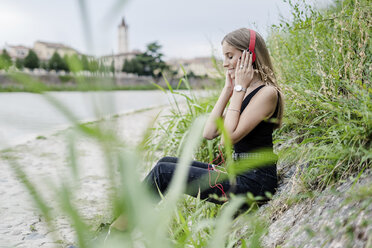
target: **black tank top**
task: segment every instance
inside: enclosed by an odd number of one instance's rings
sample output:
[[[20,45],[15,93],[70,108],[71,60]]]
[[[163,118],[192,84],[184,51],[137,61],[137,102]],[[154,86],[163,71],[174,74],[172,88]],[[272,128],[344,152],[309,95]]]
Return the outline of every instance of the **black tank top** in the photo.
[[[274,129],[275,123],[273,123],[263,120],[249,133],[242,139],[234,145],[234,149],[236,153],[244,153],[249,152],[255,150],[259,148],[273,148],[272,134]],[[244,112],[243,111],[249,103],[253,96],[261,89],[266,85],[261,85],[254,90],[246,96],[242,103],[240,113]],[[277,105],[274,113],[269,119],[278,116],[279,95],[278,97]]]

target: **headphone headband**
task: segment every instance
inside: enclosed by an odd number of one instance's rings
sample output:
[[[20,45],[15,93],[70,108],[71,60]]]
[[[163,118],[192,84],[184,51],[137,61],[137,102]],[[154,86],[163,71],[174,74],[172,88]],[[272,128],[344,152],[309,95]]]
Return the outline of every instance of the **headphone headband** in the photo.
[[[249,51],[253,52],[252,53],[252,64],[255,61],[256,57],[254,50],[255,50],[256,37],[256,33],[255,31],[250,29],[250,36]]]

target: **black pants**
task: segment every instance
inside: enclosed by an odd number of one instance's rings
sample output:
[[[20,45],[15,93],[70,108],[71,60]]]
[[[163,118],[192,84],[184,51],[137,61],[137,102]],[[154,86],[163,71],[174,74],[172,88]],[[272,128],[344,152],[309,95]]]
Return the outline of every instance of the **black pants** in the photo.
[[[227,179],[219,183],[219,186],[215,186],[215,182],[216,178],[223,175],[213,170],[208,170],[208,164],[203,162],[193,161],[189,169],[187,180],[186,194],[196,197],[200,188],[200,198],[216,203],[223,203],[209,197],[210,194],[215,194],[222,197],[224,191],[228,195],[229,193],[240,194],[245,194],[250,192],[255,196],[265,196],[265,192],[275,193],[277,186],[276,164],[260,169],[251,170],[236,177],[236,183],[232,186]],[[160,159],[155,166],[146,177],[144,181],[156,195],[158,193],[158,188],[163,195],[167,190],[176,169],[178,158],[174,157],[165,157]]]

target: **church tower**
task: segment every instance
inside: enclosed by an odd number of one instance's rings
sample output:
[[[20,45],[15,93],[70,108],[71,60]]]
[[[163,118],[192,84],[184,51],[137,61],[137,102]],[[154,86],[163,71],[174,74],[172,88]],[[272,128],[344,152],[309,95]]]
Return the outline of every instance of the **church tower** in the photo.
[[[124,18],[122,18],[122,20],[119,26],[118,27],[118,53],[120,54],[129,52],[128,35],[128,26],[125,22]]]

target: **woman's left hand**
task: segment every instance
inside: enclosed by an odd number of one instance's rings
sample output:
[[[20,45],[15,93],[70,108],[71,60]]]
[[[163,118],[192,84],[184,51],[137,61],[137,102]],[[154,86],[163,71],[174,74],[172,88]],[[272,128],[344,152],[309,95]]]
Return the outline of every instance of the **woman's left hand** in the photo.
[[[252,81],[254,74],[254,70],[252,64],[252,54],[246,50],[244,50],[241,57],[238,61],[236,66],[235,75],[235,85],[240,85],[244,87],[244,88],[248,88],[250,84]]]

